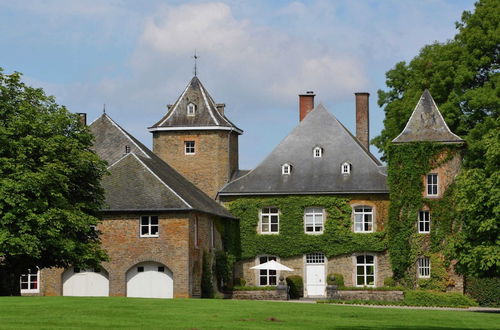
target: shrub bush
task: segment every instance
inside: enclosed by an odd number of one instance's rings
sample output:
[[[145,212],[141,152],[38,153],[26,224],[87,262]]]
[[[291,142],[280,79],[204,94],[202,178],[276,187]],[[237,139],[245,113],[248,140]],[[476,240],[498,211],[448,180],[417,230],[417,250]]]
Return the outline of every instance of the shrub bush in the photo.
[[[466,281],[465,292],[479,303],[480,306],[500,307],[500,278],[467,278]]]
[[[333,277],[333,284],[338,286],[339,287],[343,287],[344,285],[344,280],[343,275],[338,273],[336,273],[329,275],[328,278]],[[328,284],[330,284],[329,282]]]
[[[303,296],[303,280],[301,276],[295,275],[293,275],[286,278],[286,282],[290,289],[289,293],[291,299],[298,299]]]
[[[405,296],[404,301],[405,305],[416,306],[423,306],[446,307],[456,307],[477,306],[477,303],[472,299],[466,296],[459,293],[446,293],[431,291],[415,290],[405,291]]]
[[[214,296],[213,280],[212,271],[212,267],[211,263],[212,255],[204,250],[202,260],[202,267],[201,290],[201,298],[213,298]]]
[[[246,280],[243,278],[235,278],[234,281],[234,286],[242,287],[246,286]]]
[[[395,287],[395,281],[392,277],[388,277],[384,279],[384,286],[389,287]]]

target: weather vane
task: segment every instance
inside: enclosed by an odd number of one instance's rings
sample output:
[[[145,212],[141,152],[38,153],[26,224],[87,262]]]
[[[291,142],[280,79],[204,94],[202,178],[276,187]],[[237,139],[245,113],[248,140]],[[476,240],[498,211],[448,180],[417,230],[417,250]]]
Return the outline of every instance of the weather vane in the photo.
[[[103,104],[103,114],[107,113],[106,112],[106,104]]]
[[[194,61],[194,76],[197,76],[197,60],[199,57],[196,52],[196,50],[195,48],[194,57],[193,55]]]

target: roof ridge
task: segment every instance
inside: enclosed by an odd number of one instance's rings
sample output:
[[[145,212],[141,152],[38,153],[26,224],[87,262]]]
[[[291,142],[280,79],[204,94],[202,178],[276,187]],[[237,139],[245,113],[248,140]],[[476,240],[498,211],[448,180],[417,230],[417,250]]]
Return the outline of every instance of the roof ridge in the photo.
[[[146,157],[150,158],[146,151],[142,149],[147,148],[138,141],[129,133],[119,125],[108,115],[104,113],[100,116],[107,119],[124,135],[140,150],[144,153]]]

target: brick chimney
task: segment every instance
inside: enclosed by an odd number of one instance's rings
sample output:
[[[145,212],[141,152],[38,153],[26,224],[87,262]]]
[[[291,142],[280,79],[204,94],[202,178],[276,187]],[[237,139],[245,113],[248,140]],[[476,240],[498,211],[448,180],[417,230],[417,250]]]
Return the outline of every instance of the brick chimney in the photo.
[[[313,91],[308,91],[304,94],[299,94],[299,111],[300,121],[302,121],[308,113],[314,109],[314,99],[315,95]]]
[[[356,137],[365,148],[369,151],[369,93],[365,92],[359,92],[355,93],[356,113]]]
[[[222,103],[220,104],[216,104],[217,109],[221,115],[224,115],[224,112],[226,104]]]
[[[87,125],[87,114],[85,113],[77,113],[78,117],[79,115],[79,120],[82,125],[85,126]]]

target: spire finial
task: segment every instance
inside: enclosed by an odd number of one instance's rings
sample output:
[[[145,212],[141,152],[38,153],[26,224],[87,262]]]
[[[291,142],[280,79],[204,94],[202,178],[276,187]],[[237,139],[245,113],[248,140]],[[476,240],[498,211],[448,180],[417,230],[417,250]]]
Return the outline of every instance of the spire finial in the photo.
[[[196,52],[196,48],[195,50],[193,58],[194,60],[194,76],[197,76],[197,60],[199,57]]]
[[[106,104],[103,104],[103,114],[106,114]]]

